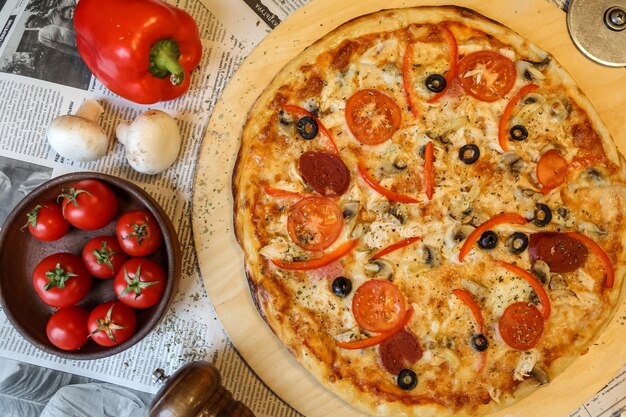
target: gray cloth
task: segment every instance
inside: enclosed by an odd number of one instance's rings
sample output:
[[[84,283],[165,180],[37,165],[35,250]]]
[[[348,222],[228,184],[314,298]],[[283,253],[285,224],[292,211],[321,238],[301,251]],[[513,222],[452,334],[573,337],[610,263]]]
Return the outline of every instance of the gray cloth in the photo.
[[[54,395],[41,413],[41,417],[148,417],[148,406],[152,398],[150,394],[132,391],[120,386],[104,383],[88,383],[90,384],[68,385],[63,387]]]

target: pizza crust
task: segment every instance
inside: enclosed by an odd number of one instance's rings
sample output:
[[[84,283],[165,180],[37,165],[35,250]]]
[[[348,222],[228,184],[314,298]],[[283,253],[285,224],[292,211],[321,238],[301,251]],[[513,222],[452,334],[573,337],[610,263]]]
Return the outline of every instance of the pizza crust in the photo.
[[[328,51],[337,50],[345,40],[377,33],[383,26],[386,32],[393,32],[411,24],[438,23],[442,21],[455,22],[483,32],[511,46],[527,59],[533,61],[544,61],[549,55],[511,30],[468,9],[451,6],[386,10],[354,19],[334,30],[306,49],[284,68],[261,95],[252,109],[243,132],[242,144],[233,178],[233,190],[235,197],[235,230],[246,257],[246,271],[255,303],[264,319],[291,353],[324,385],[356,408],[374,415],[403,415],[438,416],[451,414],[450,407],[417,398],[402,402],[397,395],[372,395],[371,389],[356,385],[353,379],[336,379],[327,364],[333,363],[336,348],[332,339],[315,317],[307,316],[307,310],[298,310],[301,317],[288,316],[294,307],[289,290],[272,277],[267,277],[268,261],[261,255],[262,247],[252,213],[254,207],[267,201],[261,199],[260,184],[250,180],[253,173],[265,167],[255,165],[253,143],[266,136],[264,130],[276,112],[276,106],[272,104],[284,85],[302,84],[301,68],[315,65],[317,58]],[[618,168],[611,178],[618,183],[614,191],[619,202],[625,201],[623,182],[625,177],[623,159],[595,111],[571,78],[553,58],[550,64],[551,76],[559,80],[598,134],[608,161]],[[606,325],[621,300],[624,274],[624,248],[626,243],[622,234],[619,238],[615,286],[605,303],[609,306],[597,320],[601,325],[580,336],[580,345],[568,353],[553,361],[548,374],[552,377],[557,375],[589,346]],[[481,415],[506,407],[532,392],[536,388],[530,379],[499,396],[497,392],[491,393],[497,400],[483,406],[473,399],[470,406],[460,406],[452,411],[455,416],[466,415],[470,416]],[[304,341],[298,330],[300,326],[310,327],[306,334],[320,334],[318,339]],[[282,277],[279,271],[275,276]]]

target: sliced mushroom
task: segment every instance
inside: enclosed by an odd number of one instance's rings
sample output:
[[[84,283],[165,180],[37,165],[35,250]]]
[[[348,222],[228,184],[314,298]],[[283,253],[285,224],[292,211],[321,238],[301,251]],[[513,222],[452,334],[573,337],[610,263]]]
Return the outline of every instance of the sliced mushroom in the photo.
[[[408,217],[408,213],[405,205],[401,204],[395,204],[391,206],[388,213],[400,222],[400,224],[404,224],[407,221]]]
[[[524,160],[515,152],[507,152],[502,155],[502,162],[506,167],[508,172],[512,173],[514,176],[518,176],[523,170],[526,164]]]
[[[541,260],[537,260],[531,267],[531,272],[539,279],[542,284],[546,284],[550,278],[550,269],[547,263]]]
[[[595,185],[602,186],[608,183],[607,179],[606,174],[599,169],[595,167],[589,167],[583,171],[580,175],[581,178]]]
[[[470,207],[466,207],[459,205],[452,205],[449,210],[449,216],[455,220],[463,224],[468,224],[472,221],[473,217],[472,212],[473,214],[473,209]]]
[[[349,201],[343,205],[343,216],[346,220],[355,218],[359,211],[360,205],[361,204],[357,201]]]
[[[540,385],[544,385],[549,383],[550,379],[546,371],[537,365],[535,365],[529,373],[529,377],[530,375],[532,377],[538,381]]]
[[[388,279],[392,277],[394,271],[391,263],[383,259],[373,259],[364,267],[367,275],[371,277],[383,278]]]
[[[563,120],[567,119],[572,109],[572,105],[569,100],[565,97],[556,97],[548,100],[548,105],[550,109],[550,114],[558,120]]]
[[[560,274],[555,274],[550,277],[549,288],[554,291],[563,290],[567,289],[568,287],[567,283],[564,277]]]
[[[538,69],[536,64],[531,62],[522,60],[519,60],[515,62],[519,75],[530,81],[537,80],[541,80],[545,79],[545,75]]]
[[[440,254],[436,249],[431,246],[427,245],[422,245],[422,252],[423,254],[422,258],[425,264],[426,264],[432,268],[440,265]]]

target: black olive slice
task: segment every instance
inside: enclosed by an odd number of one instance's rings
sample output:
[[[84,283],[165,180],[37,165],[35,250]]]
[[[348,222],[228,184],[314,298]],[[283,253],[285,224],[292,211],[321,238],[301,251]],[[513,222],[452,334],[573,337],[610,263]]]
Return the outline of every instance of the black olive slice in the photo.
[[[507,245],[509,252],[516,255],[520,254],[525,251],[529,243],[529,239],[527,235],[523,233],[519,232],[515,232],[509,236],[507,241]]]
[[[446,79],[442,75],[438,74],[433,74],[428,76],[425,83],[428,90],[435,93],[439,93],[445,89],[447,84]]]
[[[492,249],[496,247],[498,241],[498,237],[496,233],[490,230],[488,230],[481,235],[478,241],[478,245],[483,249],[487,250]]]
[[[510,129],[510,133],[511,139],[518,141],[522,141],[528,138],[528,132],[527,130],[524,126],[520,125],[515,125]]]
[[[352,289],[352,284],[351,280],[343,276],[339,276],[333,280],[332,285],[332,289],[333,293],[339,297],[343,298],[349,295]]]
[[[319,129],[317,123],[313,117],[308,116],[304,116],[298,120],[297,125],[297,130],[300,135],[306,140],[310,140],[316,137]]]
[[[480,150],[478,146],[474,144],[466,144],[460,148],[459,153],[459,159],[464,163],[469,165],[475,163],[479,159],[480,155]]]
[[[479,352],[485,351],[488,347],[489,343],[486,337],[482,334],[476,334],[478,335],[474,335],[471,339],[471,345],[473,349]]]
[[[406,391],[414,389],[417,385],[418,380],[417,376],[415,372],[409,369],[402,369],[397,376],[397,384],[399,388]]]
[[[552,218],[552,213],[550,208],[546,204],[538,203],[534,211],[534,216],[531,222],[537,226],[542,227],[547,225],[551,222]]]

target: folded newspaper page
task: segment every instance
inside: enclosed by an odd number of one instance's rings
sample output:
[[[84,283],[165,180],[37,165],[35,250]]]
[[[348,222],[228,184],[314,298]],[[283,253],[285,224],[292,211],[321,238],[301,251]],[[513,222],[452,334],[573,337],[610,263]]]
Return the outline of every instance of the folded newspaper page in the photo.
[[[193,75],[189,92],[177,100],[149,106],[136,105],[110,92],[89,71],[76,51],[74,39],[51,34],[49,13],[73,11],[75,0],[0,0],[0,123],[0,225],[20,200],[38,185],[55,176],[76,171],[96,171],[126,178],[148,191],[164,208],[174,223],[181,243],[183,267],[178,290],[165,318],[152,333],[134,347],[112,357],[88,361],[65,360],[45,353],[32,346],[18,334],[0,308],[0,416],[63,415],[64,398],[82,398],[74,405],[90,411],[85,414],[96,417],[94,400],[110,396],[123,408],[110,415],[147,415],[147,405],[158,387],[151,382],[152,371],[160,367],[170,374],[184,364],[199,359],[211,360],[221,372],[224,385],[259,416],[286,417],[299,415],[269,390],[250,370],[230,342],[214,311],[199,274],[191,233],[191,196],[196,156],[213,107],[236,69],[255,46],[275,27],[308,0],[184,0],[170,1],[191,14],[199,25],[204,54],[199,68]],[[63,158],[50,148],[45,138],[47,126],[58,115],[74,113],[84,99],[97,99],[106,110],[99,121],[109,137],[114,139],[116,124],[133,119],[148,108],[162,109],[177,119],[183,138],[181,153],[174,166],[160,176],[138,174],[126,162],[122,145],[116,142],[104,158],[88,163],[78,163]],[[601,393],[571,415],[577,417],[617,416],[624,409],[625,369]],[[549,0],[560,7],[566,8],[566,0]],[[52,381],[44,387],[34,381]]]

